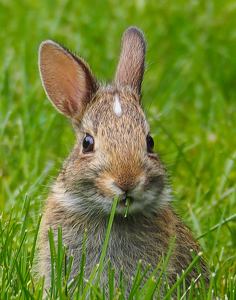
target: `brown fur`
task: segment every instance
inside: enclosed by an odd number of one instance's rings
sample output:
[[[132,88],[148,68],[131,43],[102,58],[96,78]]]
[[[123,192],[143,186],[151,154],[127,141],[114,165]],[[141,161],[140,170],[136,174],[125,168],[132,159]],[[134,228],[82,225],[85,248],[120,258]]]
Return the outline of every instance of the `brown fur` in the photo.
[[[141,106],[141,99],[140,90],[144,70],[145,42],[141,31],[131,26],[124,34],[121,53],[114,84],[106,87],[100,87],[86,63],[58,44],[51,41],[46,41],[41,45],[39,63],[42,80],[48,96],[56,108],[70,119],[76,133],[76,141],[72,152],[65,163],[62,171],[58,177],[47,200],[40,231],[39,250],[39,275],[46,275],[46,289],[50,286],[51,259],[48,238],[48,230],[51,226],[57,241],[57,227],[61,225],[63,232],[63,242],[66,246],[69,255],[73,253],[74,259],[71,277],[75,277],[79,270],[82,251],[84,232],[87,228],[85,279],[89,277],[95,266],[99,261],[103,246],[114,197],[118,196],[119,200],[106,254],[105,261],[110,260],[115,270],[116,285],[118,285],[120,268],[123,267],[124,275],[128,279],[127,294],[130,290],[139,260],[142,260],[142,267],[143,271],[150,263],[152,271],[158,265],[163,255],[166,256],[172,240],[176,235],[176,241],[166,270],[170,286],[175,282],[177,274],[181,275],[182,271],[188,267],[192,260],[190,249],[199,252],[198,245],[188,229],[179,219],[172,210],[170,203],[171,199],[166,182],[166,172],[157,154],[147,150],[147,137],[149,133],[149,126]],[[83,153],[83,141],[86,135],[92,136],[94,140],[94,151],[87,153]],[[121,204],[127,196],[132,198],[128,216],[124,218],[125,207]],[[197,279],[198,273],[195,267],[186,279],[189,286],[192,278]],[[202,259],[200,263],[206,284],[209,283],[206,267]],[[108,273],[105,269],[102,274],[101,283],[108,284]]]

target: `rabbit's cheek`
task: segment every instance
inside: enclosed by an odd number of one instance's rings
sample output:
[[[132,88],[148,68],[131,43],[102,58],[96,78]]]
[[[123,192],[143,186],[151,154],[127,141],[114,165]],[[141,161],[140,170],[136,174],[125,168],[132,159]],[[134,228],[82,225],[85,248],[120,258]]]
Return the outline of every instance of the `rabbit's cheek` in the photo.
[[[165,186],[165,182],[166,176],[165,174],[161,174],[158,172],[152,173],[154,174],[148,174],[147,180],[144,186],[143,185],[143,190],[145,191],[149,190],[149,189],[158,191],[163,189]]]
[[[107,197],[111,199],[111,200],[114,199],[115,196],[120,194],[120,189],[115,189],[113,183],[115,182],[107,175],[102,175],[97,178],[95,183],[97,191],[97,193],[104,197]]]

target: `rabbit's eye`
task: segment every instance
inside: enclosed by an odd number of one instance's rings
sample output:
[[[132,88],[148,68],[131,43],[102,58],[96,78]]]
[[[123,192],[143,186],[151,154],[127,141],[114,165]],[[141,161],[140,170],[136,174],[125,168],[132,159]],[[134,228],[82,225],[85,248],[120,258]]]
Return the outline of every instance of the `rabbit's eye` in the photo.
[[[93,137],[87,134],[86,135],[86,136],[83,141],[83,153],[93,152],[94,148],[94,141]]]
[[[153,152],[154,145],[154,141],[152,137],[149,135],[148,135],[146,139],[147,144],[147,148],[148,152]]]

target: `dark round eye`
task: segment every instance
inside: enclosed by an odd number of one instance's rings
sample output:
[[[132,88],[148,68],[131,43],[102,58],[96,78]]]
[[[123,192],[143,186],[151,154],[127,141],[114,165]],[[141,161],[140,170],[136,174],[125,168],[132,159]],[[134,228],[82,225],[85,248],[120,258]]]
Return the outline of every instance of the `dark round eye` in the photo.
[[[93,137],[87,134],[86,135],[86,136],[83,141],[83,153],[86,153],[93,152],[94,148],[94,141]]]
[[[148,135],[146,139],[147,145],[147,151],[149,152],[153,152],[154,145],[154,141],[152,137],[149,135]]]

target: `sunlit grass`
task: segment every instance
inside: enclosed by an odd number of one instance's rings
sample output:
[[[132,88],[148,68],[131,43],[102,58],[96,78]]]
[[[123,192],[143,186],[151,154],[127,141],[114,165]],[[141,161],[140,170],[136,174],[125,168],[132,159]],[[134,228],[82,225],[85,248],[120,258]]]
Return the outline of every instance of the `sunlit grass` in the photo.
[[[1,299],[34,299],[106,299],[108,294],[110,299],[148,299],[159,299],[159,293],[165,280],[164,286],[166,291],[166,295],[163,299],[171,299],[174,294],[176,299],[193,299],[193,294],[198,299],[213,299],[218,293],[214,274],[212,274],[209,291],[206,290],[203,278],[201,276],[201,271],[198,262],[203,253],[193,254],[193,261],[186,270],[181,275],[173,286],[169,287],[165,271],[176,239],[173,239],[166,257],[163,257],[159,264],[148,278],[145,278],[149,270],[149,266],[143,273],[141,270],[142,260],[138,263],[136,276],[133,280],[133,285],[127,297],[126,290],[126,283],[123,279],[123,273],[121,268],[120,273],[120,283],[114,282],[114,270],[109,262],[104,260],[107,246],[115,213],[117,203],[117,199],[114,200],[100,261],[99,265],[95,266],[90,278],[84,279],[84,269],[86,258],[85,243],[86,245],[86,230],[84,237],[82,258],[80,270],[78,270],[78,276],[74,278],[70,278],[70,273],[73,262],[73,256],[69,257],[66,254],[66,249],[63,243],[62,229],[58,227],[58,241],[55,245],[53,234],[51,230],[48,231],[51,253],[51,285],[49,290],[44,290],[44,277],[36,279],[33,269],[33,264],[35,259],[36,247],[36,241],[41,218],[39,218],[36,229],[33,235],[27,231],[29,224],[29,213],[30,201],[26,198],[24,201],[24,206],[20,215],[23,221],[16,223],[15,214],[15,210],[12,210],[9,222],[5,223],[1,219],[0,226],[1,231],[0,242],[3,245],[0,260],[1,265],[0,269],[1,281]],[[194,266],[197,266],[199,273],[198,281],[192,282],[191,286],[186,286],[185,279]],[[108,272],[108,291],[100,283],[100,278],[103,272]],[[234,295],[235,283],[231,277],[227,291],[230,297]],[[200,280],[202,289],[197,288],[197,282]],[[108,264],[108,271],[103,270],[106,264]],[[33,238],[33,243],[29,243],[29,238]]]

